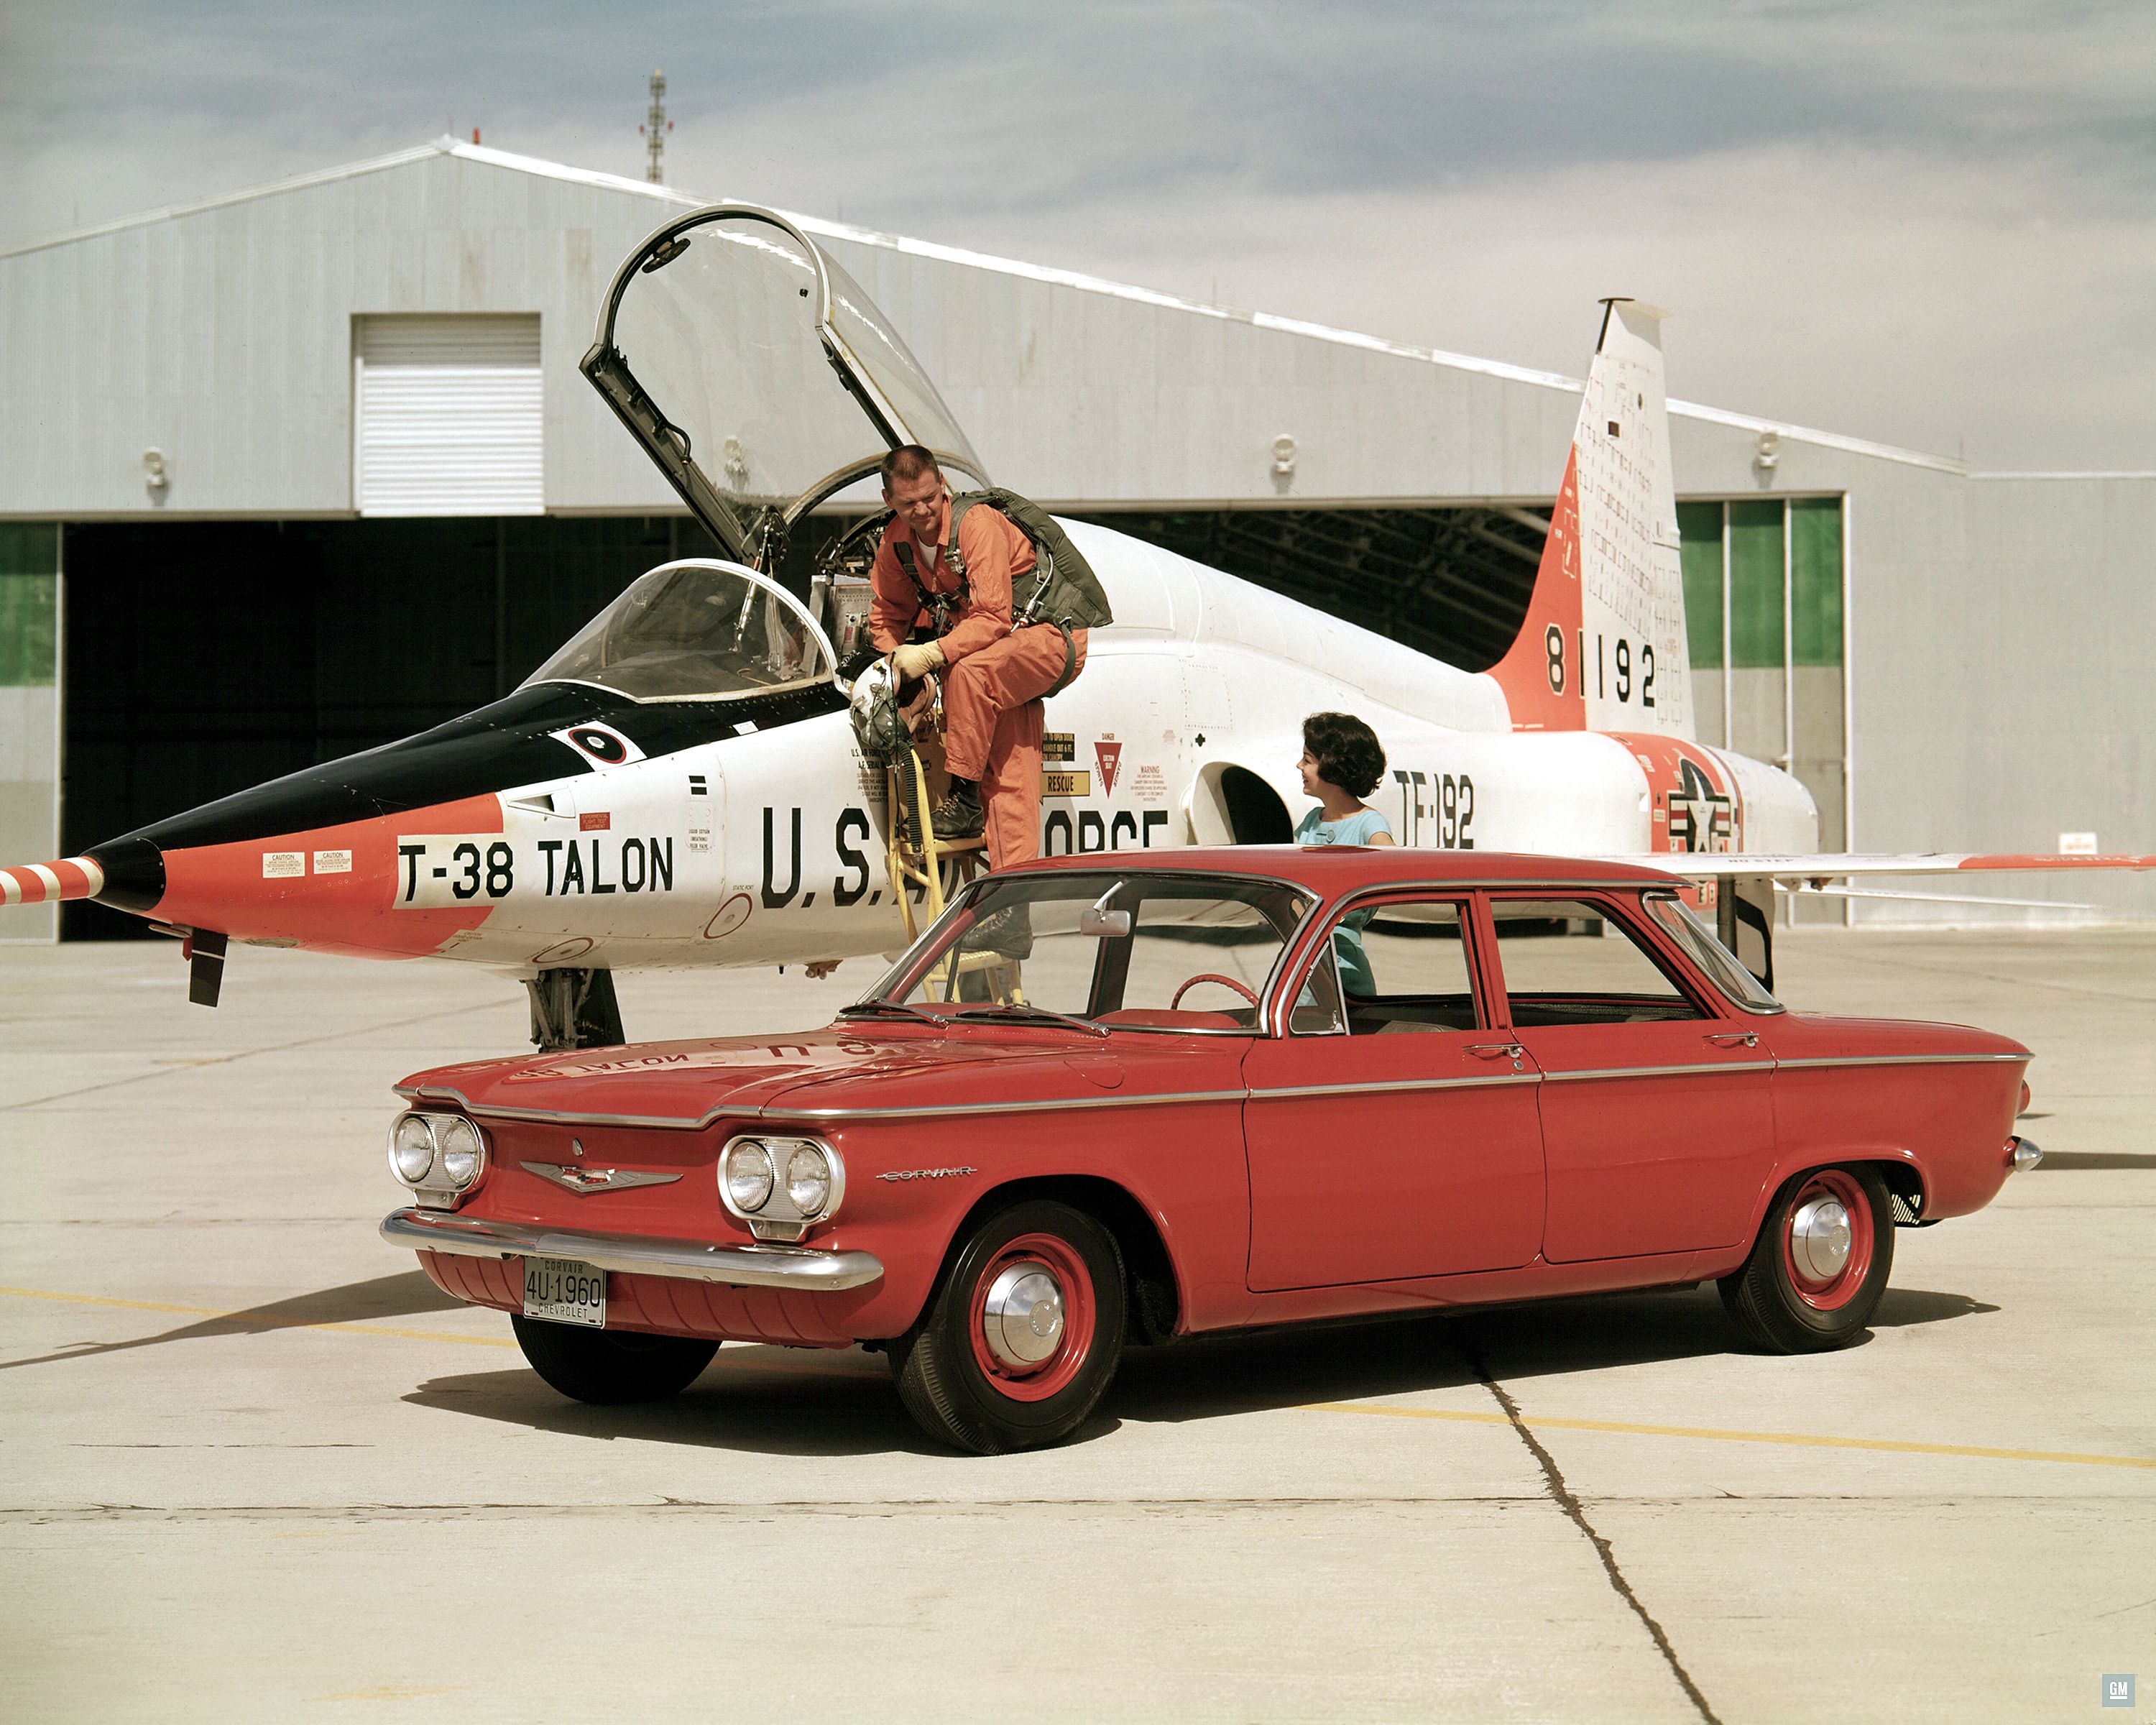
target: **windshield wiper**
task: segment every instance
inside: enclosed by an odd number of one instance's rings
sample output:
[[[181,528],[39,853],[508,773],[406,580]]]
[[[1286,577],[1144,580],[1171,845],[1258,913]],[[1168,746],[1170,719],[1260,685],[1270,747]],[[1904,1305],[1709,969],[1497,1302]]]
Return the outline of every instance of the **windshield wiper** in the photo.
[[[992,1015],[1037,1022],[1051,1022],[1082,1031],[1098,1038],[1106,1038],[1109,1033],[1106,1028],[1085,1019],[1035,1006],[1004,1003],[968,1004],[962,1008],[961,1015],[968,1018]]]
[[[842,1009],[837,1016],[841,1019],[865,1016],[895,1014],[917,1021],[923,1021],[942,1027],[947,1027],[952,1020],[920,1007],[900,1002],[876,999],[860,1002]]]

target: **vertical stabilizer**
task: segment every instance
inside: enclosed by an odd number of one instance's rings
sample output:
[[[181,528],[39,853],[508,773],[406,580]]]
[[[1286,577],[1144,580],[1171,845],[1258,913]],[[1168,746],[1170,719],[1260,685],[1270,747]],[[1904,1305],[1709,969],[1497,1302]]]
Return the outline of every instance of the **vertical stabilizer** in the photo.
[[[1657,732],[1691,739],[1690,675],[1660,332],[1665,313],[1634,300],[1606,301],[1605,317],[1529,607],[1518,638],[1491,673],[1505,693],[1515,729]]]

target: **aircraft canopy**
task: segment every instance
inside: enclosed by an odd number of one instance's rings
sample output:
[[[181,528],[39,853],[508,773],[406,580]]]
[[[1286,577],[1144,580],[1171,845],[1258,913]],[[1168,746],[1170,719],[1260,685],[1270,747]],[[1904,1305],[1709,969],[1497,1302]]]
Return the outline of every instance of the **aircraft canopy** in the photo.
[[[528,679],[529,683],[572,682],[598,685],[641,701],[722,700],[829,681],[834,672],[827,641],[796,600],[763,578],[708,561],[698,560],[665,565],[642,576]]]
[[[889,449],[910,441],[927,445],[945,465],[985,483],[980,464],[932,383],[889,321],[845,271],[784,217],[749,205],[716,205],[673,220],[653,234],[617,272],[582,368],[731,557],[758,567],[769,526],[787,523],[872,468]]]

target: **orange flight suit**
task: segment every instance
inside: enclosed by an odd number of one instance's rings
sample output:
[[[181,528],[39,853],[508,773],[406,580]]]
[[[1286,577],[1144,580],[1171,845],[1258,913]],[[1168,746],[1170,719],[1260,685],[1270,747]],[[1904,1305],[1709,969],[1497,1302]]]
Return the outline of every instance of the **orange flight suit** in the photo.
[[[978,502],[960,518],[959,547],[966,566],[966,598],[939,644],[947,662],[942,675],[947,766],[952,775],[978,782],[984,813],[984,834],[991,870],[1031,859],[1039,854],[1045,694],[1063,676],[1066,657],[1063,634],[1051,624],[1012,628],[1013,580],[1032,572],[1038,560],[1031,542],[1002,513]],[[942,559],[929,563],[929,552],[896,520],[886,528],[871,571],[870,635],[878,650],[887,654],[935,621],[895,553],[897,542],[913,542],[916,574],[930,593],[954,593],[959,578]],[[1088,634],[1073,633],[1078,668],[1084,665]]]

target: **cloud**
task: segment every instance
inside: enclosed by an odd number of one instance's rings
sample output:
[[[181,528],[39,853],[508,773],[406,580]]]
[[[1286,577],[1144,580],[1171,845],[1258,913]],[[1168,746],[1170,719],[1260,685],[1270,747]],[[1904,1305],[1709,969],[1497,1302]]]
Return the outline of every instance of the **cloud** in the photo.
[[[1598,294],[1631,290],[1673,306],[1671,379],[1679,394],[2006,465],[2156,466],[2156,358],[2138,326],[2156,295],[2156,8],[2146,4],[1893,6],[1798,0],[1599,6],[1584,0],[1389,0],[1320,8],[1250,0],[1017,6],[924,0],[906,6],[660,3],[623,13],[557,0],[447,8],[393,0],[366,9],[177,0],[158,8],[85,0],[0,14],[0,243],[367,156],[479,124],[490,144],[639,175],[644,76],[662,64],[670,77],[669,177],[675,183],[1557,370],[1580,370]]]

